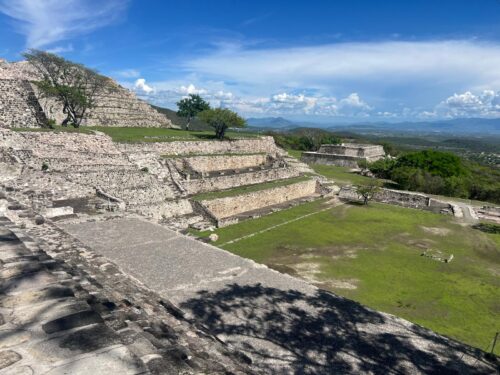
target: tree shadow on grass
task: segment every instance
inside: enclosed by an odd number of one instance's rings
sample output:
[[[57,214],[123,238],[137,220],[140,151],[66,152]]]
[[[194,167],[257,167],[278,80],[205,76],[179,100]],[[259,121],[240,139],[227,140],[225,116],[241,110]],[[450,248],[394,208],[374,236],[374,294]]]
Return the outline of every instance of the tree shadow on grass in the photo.
[[[260,284],[242,286],[233,283],[216,292],[200,291],[198,296],[180,305],[213,334],[218,335],[252,357],[255,367],[267,373],[321,374],[354,373],[399,374],[415,373],[436,374],[460,374],[495,373],[494,367],[482,360],[482,352],[437,335],[427,330],[388,315],[376,312],[357,303],[320,290],[311,295],[295,290],[283,290],[264,286]]]

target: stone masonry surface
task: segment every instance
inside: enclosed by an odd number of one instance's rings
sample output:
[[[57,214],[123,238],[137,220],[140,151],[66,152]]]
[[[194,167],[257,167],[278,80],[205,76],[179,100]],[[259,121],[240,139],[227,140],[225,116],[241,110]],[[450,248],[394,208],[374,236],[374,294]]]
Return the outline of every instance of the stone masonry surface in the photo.
[[[227,170],[261,166],[267,162],[267,154],[257,154],[255,155],[232,155],[226,156],[222,155],[212,156],[200,156],[188,157],[184,159],[185,162],[189,168],[197,172],[203,173],[206,172]]]
[[[42,98],[37,89],[28,82],[38,79],[36,71],[26,62],[10,63],[3,60],[0,64],[0,103],[8,103],[7,109],[0,105],[0,120],[8,127],[29,127],[40,126],[47,118],[56,120],[59,125],[65,118],[61,104],[52,99]],[[171,127],[172,123],[168,118],[154,109],[150,105],[139,99],[131,92],[110,80],[110,89],[107,89],[98,96],[96,106],[89,110],[81,125],[94,126],[122,126]],[[43,110],[42,115],[39,110]]]
[[[4,217],[0,218],[0,373],[5,374],[187,374],[243,374],[256,373],[248,367],[249,361],[245,355],[232,349],[184,318],[184,313],[162,297],[126,275],[113,263],[93,251],[49,223],[37,226],[32,223],[33,212],[29,210],[5,212],[21,226]]]
[[[8,127],[39,127],[45,125],[47,121],[46,117],[33,91],[29,82],[25,80],[12,80],[0,79],[0,123]]]
[[[301,160],[310,164],[320,164],[333,165],[354,168],[358,168],[358,162],[362,161],[373,162],[384,157],[385,153],[383,147],[378,145],[360,144],[344,143],[339,145],[333,144],[326,144],[322,145],[317,152],[304,152],[302,155]]]
[[[115,262],[119,267],[151,288],[180,308],[186,319],[193,319],[224,342],[245,353],[251,360],[251,370],[269,374],[442,374],[495,374],[495,368],[480,358],[481,352],[441,336],[421,327],[391,315],[374,311],[359,304],[319,289],[305,282],[162,227],[141,220],[124,218],[102,222],[92,222],[64,225],[63,228],[100,254]]]
[[[210,200],[205,200],[200,202],[216,219],[220,219],[234,216],[240,213],[257,209],[271,205],[280,203],[291,200],[316,194],[318,189],[316,180],[308,180],[284,186],[267,189],[231,197],[218,198]]]
[[[0,128],[0,217],[0,243],[0,368],[0,373],[193,374],[241,374],[416,373],[494,374],[495,368],[484,360],[483,353],[393,316],[373,311],[358,304],[318,289],[307,283],[185,236],[158,223],[160,216],[171,217],[167,223],[203,223],[178,183],[182,179],[161,155],[165,153],[235,153],[264,152],[280,158],[283,154],[270,138],[237,140],[230,142],[166,142],[162,144],[117,145],[104,135],[15,132]],[[295,193],[270,194],[268,204],[319,190],[316,181],[310,180],[290,188]],[[284,167],[275,169],[308,170],[303,164],[290,162],[283,155]],[[259,199],[267,194],[260,191],[253,205],[248,201],[242,202],[250,210],[260,206]]]

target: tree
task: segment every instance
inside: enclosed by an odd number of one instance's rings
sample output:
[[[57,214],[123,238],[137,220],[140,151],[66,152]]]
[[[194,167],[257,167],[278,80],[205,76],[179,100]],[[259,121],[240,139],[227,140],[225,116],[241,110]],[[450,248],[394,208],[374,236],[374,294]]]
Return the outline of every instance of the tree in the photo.
[[[209,109],[202,112],[198,115],[200,119],[215,129],[215,134],[218,139],[223,139],[226,131],[230,127],[236,127],[240,128],[245,126],[246,124],[245,120],[236,113],[228,109],[222,108],[217,108],[215,109]]]
[[[376,193],[380,191],[381,183],[377,180],[370,181],[371,182],[357,186],[357,192],[360,197],[362,197],[364,205],[368,205],[368,202],[373,199],[373,198],[376,194]]]
[[[32,49],[23,55],[27,60],[36,70],[40,77],[40,80],[33,82],[38,88],[42,97],[53,98],[63,106],[63,113],[67,116],[61,125],[65,126],[69,123],[76,127],[79,127],[87,111],[95,106],[97,96],[106,88],[113,91],[113,86],[110,79],[99,74],[94,70],[88,68],[80,64],[75,63],[53,54],[38,50]]]
[[[204,100],[200,95],[194,94],[190,94],[188,98],[185,98],[176,103],[178,107],[177,114],[181,117],[187,118],[186,130],[189,130],[189,128],[192,118],[196,117],[200,112],[211,109],[209,103]]]

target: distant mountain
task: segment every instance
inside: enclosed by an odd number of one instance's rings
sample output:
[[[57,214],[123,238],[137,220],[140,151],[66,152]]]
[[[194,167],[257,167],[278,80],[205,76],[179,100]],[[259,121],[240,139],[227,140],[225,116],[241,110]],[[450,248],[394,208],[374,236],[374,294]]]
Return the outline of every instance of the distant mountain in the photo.
[[[464,134],[483,134],[500,135],[500,119],[466,118],[436,121],[416,122],[399,122],[395,123],[385,122],[371,122],[349,123],[330,124],[298,121],[293,121],[280,117],[269,117],[265,118],[251,118],[247,119],[249,126],[265,129],[288,130],[299,127],[313,127],[325,129],[332,131],[348,131],[350,132],[371,134],[391,132],[392,133],[441,133]]]
[[[248,125],[252,127],[285,128],[291,128],[299,126],[299,124],[295,122],[286,119],[282,117],[268,117],[264,118],[249,118],[246,120]]]

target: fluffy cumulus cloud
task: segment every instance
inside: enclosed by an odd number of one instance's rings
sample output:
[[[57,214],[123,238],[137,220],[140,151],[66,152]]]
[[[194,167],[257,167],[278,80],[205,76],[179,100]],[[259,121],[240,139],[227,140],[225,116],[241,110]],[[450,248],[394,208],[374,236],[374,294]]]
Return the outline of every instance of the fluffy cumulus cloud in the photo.
[[[424,111],[419,115],[426,118],[440,118],[444,117],[448,118],[467,117],[478,117],[493,118],[500,117],[500,92],[496,92],[492,90],[483,90],[482,92],[474,94],[473,92],[469,91],[459,94],[456,93],[447,98],[437,105],[433,111]]]
[[[154,88],[146,84],[146,80],[144,78],[140,78],[135,81],[134,88],[138,93],[143,93],[147,95],[152,93],[155,91]]]
[[[174,108],[177,101],[191,94],[199,94],[213,106],[233,109],[245,115],[278,115],[282,116],[291,115],[347,116],[365,117],[374,110],[356,93],[352,93],[346,97],[337,99],[336,97],[323,95],[307,95],[303,93],[287,92],[283,91],[264,97],[255,96],[251,97],[237,95],[232,92],[219,89],[201,88],[192,84],[182,85],[175,87],[158,89],[157,86],[165,86],[161,83],[155,83],[149,86],[144,79],[138,79],[132,89],[143,99],[160,106]]]
[[[0,12],[15,20],[17,31],[26,36],[26,47],[37,48],[51,46],[55,43],[90,32],[114,22],[122,16],[128,5],[127,0],[26,0],[0,0]],[[64,47],[52,47],[55,49]]]

